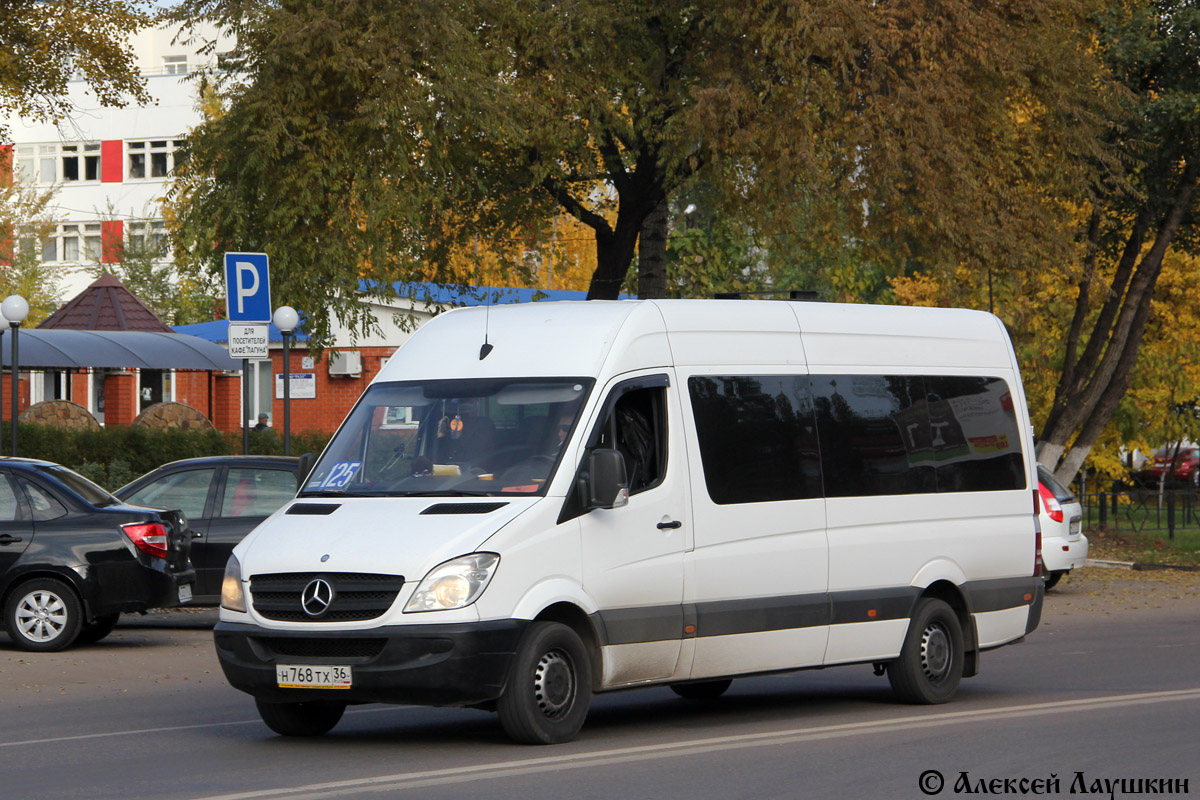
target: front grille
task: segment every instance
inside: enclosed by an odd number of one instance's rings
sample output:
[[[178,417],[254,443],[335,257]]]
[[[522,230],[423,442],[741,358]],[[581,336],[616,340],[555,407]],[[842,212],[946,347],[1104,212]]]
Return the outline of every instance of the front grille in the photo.
[[[251,578],[250,589],[255,610],[265,618],[281,621],[323,622],[363,621],[376,618],[382,615],[391,607],[404,584],[404,576],[381,574],[353,573],[284,573],[256,575]],[[332,589],[332,599],[327,606],[318,608],[318,604],[310,604],[310,612],[303,607],[302,600],[305,589],[316,579],[323,579]]]
[[[325,638],[317,639],[295,638],[264,638],[259,641],[275,657],[323,658],[332,659],[368,659],[379,655],[386,644],[386,638]]]

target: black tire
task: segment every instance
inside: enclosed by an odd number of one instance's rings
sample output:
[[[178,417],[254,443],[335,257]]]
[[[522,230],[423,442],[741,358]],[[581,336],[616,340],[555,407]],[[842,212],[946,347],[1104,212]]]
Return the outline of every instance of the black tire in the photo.
[[[11,591],[4,609],[4,623],[13,645],[22,650],[38,652],[56,652],[67,648],[77,639],[82,623],[82,606],[73,589],[62,581],[52,578],[35,578],[20,584]]]
[[[567,742],[574,738],[583,725],[591,699],[591,665],[587,650],[577,633],[566,625],[552,622],[534,622],[525,633],[519,645],[505,690],[496,703],[501,723],[508,735],[517,742],[532,744],[553,744]]]
[[[274,732],[284,736],[307,737],[323,735],[335,727],[343,715],[346,707],[346,703],[316,701],[285,703],[271,703],[256,698],[257,709],[264,723]]]
[[[120,617],[120,612],[97,617],[93,622],[84,623],[76,640],[76,644],[90,644],[98,642],[107,637],[118,624]]]
[[[894,692],[902,702],[917,704],[938,704],[948,702],[955,694],[961,679],[964,665],[964,642],[960,623],[956,614],[944,601],[932,598],[924,598],[917,602],[899,657],[887,665],[887,675]]]
[[[725,693],[732,683],[731,679],[673,684],[669,685],[671,689],[679,697],[690,700],[715,700]]]
[[[1044,582],[1044,587],[1047,592],[1054,587],[1061,579],[1064,575],[1066,571],[1047,571],[1043,570]]]

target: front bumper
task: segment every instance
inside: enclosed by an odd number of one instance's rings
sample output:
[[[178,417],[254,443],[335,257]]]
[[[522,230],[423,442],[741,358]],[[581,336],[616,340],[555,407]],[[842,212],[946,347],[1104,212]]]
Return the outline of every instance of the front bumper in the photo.
[[[526,620],[504,620],[441,625],[405,625],[353,631],[272,630],[249,624],[219,622],[214,629],[214,641],[221,666],[231,686],[268,702],[297,702],[325,700],[349,703],[377,702],[445,706],[471,706],[494,700],[502,694],[520,637],[530,623]],[[277,686],[276,664],[343,665],[352,667],[353,679],[350,689],[284,689]]]

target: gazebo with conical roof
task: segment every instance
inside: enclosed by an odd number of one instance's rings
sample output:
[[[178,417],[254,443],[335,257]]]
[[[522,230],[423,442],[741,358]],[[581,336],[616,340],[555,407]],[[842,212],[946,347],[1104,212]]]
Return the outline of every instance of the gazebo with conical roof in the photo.
[[[157,403],[172,399],[193,406],[220,428],[234,430],[240,428],[240,376],[232,373],[240,367],[223,347],[203,339],[173,331],[114,275],[106,273],[34,328],[21,333],[21,368],[43,371],[45,383],[39,393],[47,399],[73,399],[108,424],[130,424],[140,411]],[[3,341],[3,365],[11,365],[11,342]]]
[[[62,329],[104,331],[146,331],[174,333],[167,325],[112,274],[105,273],[82,292],[57,310],[37,326],[38,329]]]

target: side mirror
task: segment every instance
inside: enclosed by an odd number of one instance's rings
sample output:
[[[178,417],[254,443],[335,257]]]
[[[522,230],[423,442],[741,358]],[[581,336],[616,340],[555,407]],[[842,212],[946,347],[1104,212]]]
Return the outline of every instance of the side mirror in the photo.
[[[298,468],[298,486],[303,487],[305,482],[315,463],[317,457],[315,453],[309,452],[300,456]]]
[[[628,482],[624,458],[620,451],[615,449],[596,449],[590,454],[588,462],[588,507],[609,509],[622,507],[628,504]]]

